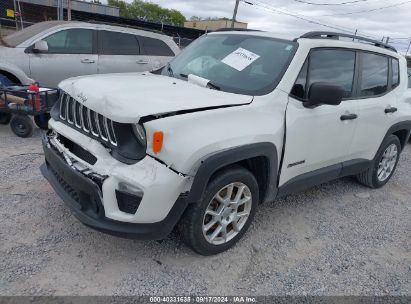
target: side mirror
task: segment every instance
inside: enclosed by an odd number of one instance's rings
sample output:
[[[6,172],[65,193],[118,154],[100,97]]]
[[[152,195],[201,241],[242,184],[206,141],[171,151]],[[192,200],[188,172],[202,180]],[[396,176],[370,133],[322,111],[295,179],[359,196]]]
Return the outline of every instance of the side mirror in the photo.
[[[315,107],[323,104],[326,105],[333,105],[338,106],[342,101],[344,91],[343,87],[329,83],[323,82],[318,82],[312,84],[309,90],[308,97],[308,101],[304,102],[304,107]]]
[[[47,52],[48,50],[48,45],[46,41],[42,40],[36,42],[31,50],[35,53]]]

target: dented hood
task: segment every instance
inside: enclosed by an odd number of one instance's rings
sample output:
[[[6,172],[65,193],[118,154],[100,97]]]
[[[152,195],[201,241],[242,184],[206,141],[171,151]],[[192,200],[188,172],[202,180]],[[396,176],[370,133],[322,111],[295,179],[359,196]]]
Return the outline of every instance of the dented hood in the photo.
[[[115,121],[123,123],[136,123],[143,117],[151,115],[158,115],[185,110],[197,110],[227,106],[247,104],[251,102],[253,97],[223,92],[206,88],[175,78],[147,73],[124,73],[120,74],[108,74],[85,76],[67,79],[59,84],[60,88],[85,106]]]

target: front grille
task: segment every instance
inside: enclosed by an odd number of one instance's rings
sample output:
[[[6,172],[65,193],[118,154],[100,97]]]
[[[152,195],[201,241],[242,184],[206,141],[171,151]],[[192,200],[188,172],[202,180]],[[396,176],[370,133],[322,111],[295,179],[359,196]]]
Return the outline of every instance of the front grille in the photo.
[[[113,121],[94,111],[84,106],[66,93],[61,93],[59,116],[61,120],[90,135],[90,136],[117,147],[118,143],[114,129]]]

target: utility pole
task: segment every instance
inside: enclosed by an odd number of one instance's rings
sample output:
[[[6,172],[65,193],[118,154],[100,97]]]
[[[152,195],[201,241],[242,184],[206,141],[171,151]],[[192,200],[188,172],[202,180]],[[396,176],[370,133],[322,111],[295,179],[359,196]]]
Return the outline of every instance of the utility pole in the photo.
[[[17,0],[17,2],[19,13],[20,21],[21,25],[21,29],[25,28],[24,27],[23,23],[22,14],[20,3],[20,2],[21,1]]]
[[[57,19],[60,20],[64,20],[64,0],[57,0]]]
[[[61,2],[60,12],[61,20],[64,20],[64,0],[60,0]]]
[[[71,0],[67,0],[67,20],[70,21],[71,21]]]
[[[16,30],[18,30],[18,23],[17,19],[16,14],[17,9],[16,0],[13,0],[14,8],[14,15],[16,26]]]
[[[57,20],[61,20],[60,15],[60,10],[61,0],[57,0]]]
[[[234,28],[234,25],[237,13],[240,0],[236,0],[235,6],[234,8],[233,17],[231,21],[231,28]]]

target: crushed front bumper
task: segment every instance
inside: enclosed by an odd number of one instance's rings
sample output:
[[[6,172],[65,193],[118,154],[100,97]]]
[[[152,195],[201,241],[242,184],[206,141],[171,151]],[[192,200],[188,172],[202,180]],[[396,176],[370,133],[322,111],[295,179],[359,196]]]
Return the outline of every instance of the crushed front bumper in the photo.
[[[102,186],[68,164],[63,155],[51,145],[47,136],[43,137],[43,146],[45,157],[45,163],[41,167],[41,172],[64,202],[73,212],[76,217],[84,224],[106,233],[127,237],[143,239],[163,239],[169,234],[176,224],[185,210],[187,203],[183,195],[178,196],[175,200],[170,203],[171,207],[164,218],[158,221],[141,223],[135,222],[120,221],[107,217],[105,205],[110,205],[117,204],[117,202],[109,201],[103,199],[104,191],[109,191],[114,193],[116,189],[113,185],[113,181],[108,178],[102,182]],[[156,201],[151,201],[151,208],[156,208]],[[130,214],[125,214],[125,219],[129,219]],[[145,187],[144,191],[151,191]],[[123,212],[116,210],[120,215]]]

